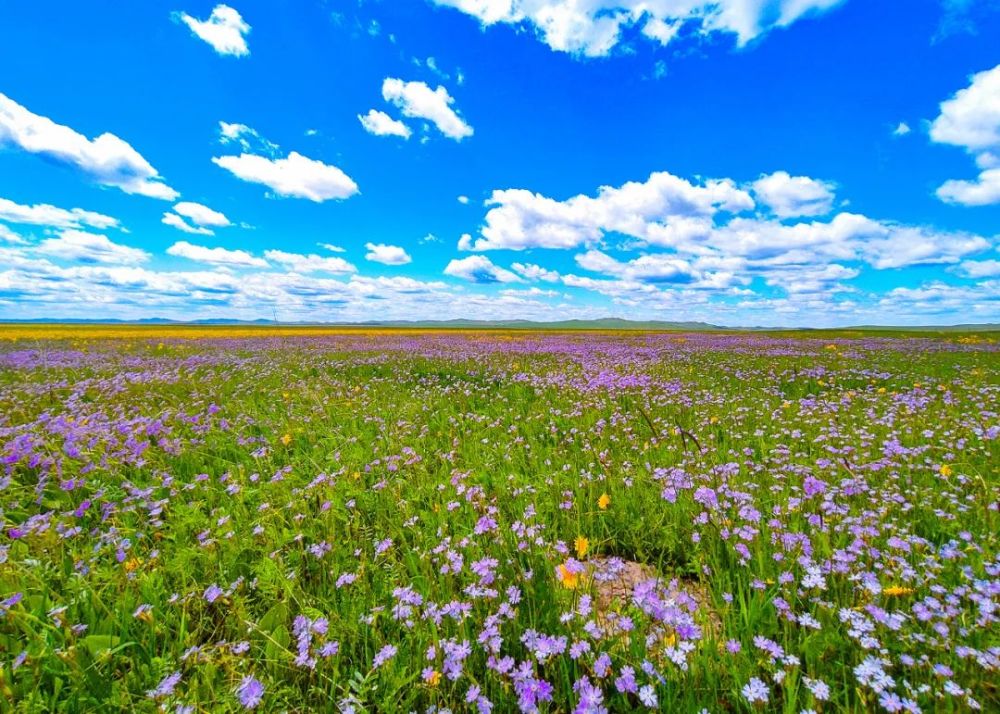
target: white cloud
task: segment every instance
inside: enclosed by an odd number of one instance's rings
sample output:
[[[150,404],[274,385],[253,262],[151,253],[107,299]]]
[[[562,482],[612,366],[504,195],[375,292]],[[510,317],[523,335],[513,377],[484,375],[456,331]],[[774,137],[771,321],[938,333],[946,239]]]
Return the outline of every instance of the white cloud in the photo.
[[[244,153],[239,156],[212,157],[212,162],[229,171],[242,180],[265,185],[281,196],[304,198],[317,202],[333,199],[343,199],[358,193],[357,184],[339,168],[311,159],[293,151],[284,159],[275,159]]]
[[[787,171],[778,171],[769,175],[763,176],[753,183],[753,190],[758,199],[772,209],[775,214],[781,218],[805,216],[817,216],[829,213],[832,208],[834,197],[832,184],[804,176],[791,177]]]
[[[695,221],[700,226],[710,225],[712,216],[720,211],[737,212],[753,209],[754,200],[730,179],[709,180],[697,185],[667,172],[652,173],[645,182],[629,182],[619,187],[601,186],[596,197],[578,195],[564,201],[559,201],[522,189],[496,190],[487,202],[490,207],[479,239],[464,238],[460,243],[460,249],[481,251],[499,249],[522,250],[532,248],[567,248],[595,244],[608,232],[618,232],[635,238],[652,240],[655,233],[674,231]]]
[[[177,18],[191,29],[193,34],[210,45],[219,55],[244,56],[249,55],[249,49],[246,42],[246,35],[251,31],[251,26],[245,22],[238,11],[224,4],[220,4],[215,7],[207,20],[199,20],[184,12],[177,14]]]
[[[58,237],[44,239],[34,250],[38,253],[63,260],[89,263],[134,264],[145,262],[150,257],[147,251],[115,243],[103,235],[89,233],[73,229],[68,229],[61,232]]]
[[[280,147],[267,139],[254,129],[244,124],[219,121],[219,142],[224,145],[237,144],[244,153],[263,153],[273,157],[277,154]]]
[[[129,194],[137,194],[165,200],[174,200],[180,194],[163,182],[157,171],[129,144],[113,134],[105,133],[91,140],[67,126],[56,123],[50,119],[34,113],[0,93],[0,146],[5,144],[76,167],[99,184],[116,187]]]
[[[891,290],[877,301],[876,306],[880,315],[900,315],[906,317],[913,316],[942,315],[949,316],[951,322],[975,322],[996,321],[1000,301],[1000,281],[988,280],[974,285],[950,285],[936,280],[914,288],[901,287]]]
[[[755,202],[730,179],[704,181],[696,184],[664,172],[653,174],[646,182],[599,189],[596,197],[578,195],[562,202],[521,189],[494,191],[479,239],[464,234],[458,243],[459,250],[521,250],[535,248],[565,249],[600,246],[613,233],[632,239],[623,248],[654,247],[669,249],[682,257],[747,260],[746,270],[765,267],[823,265],[835,262],[863,262],[879,270],[919,264],[948,264],[990,247],[991,242],[980,235],[875,220],[862,215],[843,212],[826,221],[790,222],[745,215]],[[825,210],[827,200],[833,200],[827,185],[814,186],[810,178],[800,182],[780,171],[776,189],[770,176],[757,188],[781,215],[802,215]],[[734,267],[719,271],[698,267],[703,280],[711,278],[721,284]]]
[[[930,134],[932,141],[961,147],[974,154],[1000,148],[1000,64],[992,69],[971,75],[969,86],[958,91],[954,96],[940,104],[940,115],[931,123]]]
[[[214,210],[204,205],[192,202],[179,202],[173,208],[174,212],[190,220],[195,224],[200,226],[221,227],[227,227],[231,225],[230,220],[222,213]]]
[[[322,272],[334,274],[348,274],[357,272],[356,267],[345,259],[338,257],[324,257],[313,254],[304,255],[277,250],[267,250],[264,254],[267,259],[273,262],[278,263],[297,273],[305,273]]]
[[[633,260],[623,263],[596,249],[591,249],[585,253],[577,255],[574,260],[585,270],[612,275],[627,280],[636,280],[654,283],[690,283],[698,277],[691,264],[675,255],[665,254],[644,255]]]
[[[908,124],[904,122],[900,122],[892,132],[893,136],[899,137],[904,136],[910,133],[911,129]]]
[[[738,218],[714,230],[699,244],[671,246],[683,251],[698,252],[700,248],[725,256],[738,256],[759,261],[768,261],[773,265],[798,265],[822,263],[832,260],[864,262],[877,269],[897,268],[920,264],[941,264],[957,262],[962,256],[987,249],[991,243],[983,237],[961,232],[949,232],[926,227],[905,225],[887,221],[878,221],[859,214],[839,213],[829,222],[818,221],[789,225],[755,219]]]
[[[458,202],[464,205],[468,204],[470,200],[467,196],[463,195],[459,195],[457,198]]]
[[[955,267],[955,271],[969,278],[975,279],[1000,277],[1000,261],[996,260],[970,261],[964,261]]]
[[[411,136],[412,131],[404,122],[394,119],[384,112],[372,109],[365,115],[358,115],[358,118],[366,131],[374,135],[381,136],[397,136],[407,139]]]
[[[9,244],[22,245],[28,244],[27,241],[4,224],[0,224],[0,242],[4,242]]]
[[[414,81],[408,82],[395,78],[385,78],[382,88],[383,98],[398,107],[405,116],[427,120],[431,122],[446,136],[457,141],[473,135],[473,128],[460,117],[450,106],[455,101],[442,85],[433,90],[424,82]]]
[[[318,245],[323,248],[331,252],[338,253],[343,253],[347,251],[344,248],[333,244],[327,243],[319,243]]]
[[[366,260],[380,263],[388,265],[400,265],[410,263],[412,260],[411,256],[401,247],[384,244],[376,244],[368,242],[365,246],[368,251],[365,256]]]
[[[774,28],[788,26],[805,16],[822,12],[839,4],[843,0],[776,0],[769,2],[736,0],[433,0],[436,4],[455,8],[476,18],[485,26],[503,23],[529,27],[553,50],[588,56],[605,56],[620,43],[622,30],[638,27],[642,35],[662,45],[671,43],[683,27],[693,34],[704,37],[716,33],[734,34],[739,47]]]
[[[119,221],[112,217],[98,213],[78,208],[66,209],[47,204],[23,205],[0,197],[0,220],[14,223],[40,225],[58,228],[80,228],[85,226],[100,229],[119,228]]]
[[[969,86],[958,91],[954,96],[940,104],[940,115],[931,123],[930,136],[933,141],[963,148],[974,157],[981,172],[975,181],[949,180],[937,189],[937,195],[942,201],[969,206],[978,206],[1000,203],[1000,112],[1000,64],[992,69],[977,73],[971,77]]]
[[[444,270],[444,274],[481,284],[523,282],[516,274],[495,265],[486,256],[475,255],[460,259],[454,259],[450,261]]]
[[[214,235],[214,231],[209,227],[227,227],[232,224],[225,215],[206,206],[192,202],[179,202],[173,208],[174,213],[164,213],[162,223],[172,226],[186,233],[205,235]],[[185,219],[185,218],[190,219],[190,224]]]
[[[205,227],[193,226],[189,224],[180,216],[174,213],[169,212],[165,212],[162,217],[161,222],[166,225],[170,226],[189,234],[206,235],[214,235],[214,231]]]
[[[940,199],[946,202],[968,206],[980,206],[1000,203],[1000,168],[983,170],[975,181],[953,180],[947,181],[937,189],[936,194]]]
[[[547,269],[535,264],[516,263],[511,264],[512,269],[525,278],[529,280],[541,280],[547,282],[555,282],[559,280],[560,276],[557,271]]]
[[[186,241],[178,241],[169,247],[166,252],[170,255],[185,258],[193,261],[215,265],[231,267],[249,267],[266,268],[270,265],[264,260],[242,250],[231,250],[219,247],[212,248],[192,244]]]
[[[980,279],[973,284],[951,285],[938,281],[878,294],[837,286],[836,279],[848,279],[854,269],[842,265],[794,267],[768,281],[789,291],[785,297],[763,297],[743,287],[731,287],[716,295],[702,283],[675,286],[625,279],[601,279],[567,275],[561,279],[569,290],[587,290],[608,297],[600,303],[590,299],[574,302],[572,292],[560,301],[547,289],[494,290],[400,277],[338,277],[258,270],[233,271],[227,266],[193,270],[158,270],[126,265],[60,265],[47,259],[30,257],[31,247],[0,246],[0,318],[105,316],[132,319],[154,316],[185,320],[211,318],[347,321],[418,319],[431,315],[444,319],[473,316],[484,319],[552,319],[626,316],[636,319],[662,319],[665,314],[729,325],[796,325],[827,326],[865,323],[898,324],[945,324],[959,322],[995,322],[1000,320],[1000,279]],[[695,258],[690,265],[700,271],[729,269],[731,259]],[[480,274],[471,278],[497,282],[492,276]],[[486,259],[477,255],[464,259]]]

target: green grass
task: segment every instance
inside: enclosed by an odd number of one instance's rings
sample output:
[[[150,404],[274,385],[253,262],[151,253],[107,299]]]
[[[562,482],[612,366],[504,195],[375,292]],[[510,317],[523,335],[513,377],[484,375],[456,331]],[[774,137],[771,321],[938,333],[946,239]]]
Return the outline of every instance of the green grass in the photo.
[[[0,355],[0,443],[10,481],[0,492],[4,530],[0,598],[24,594],[0,619],[0,711],[154,711],[182,704],[207,712],[240,710],[234,688],[248,674],[264,684],[264,711],[328,711],[344,700],[365,711],[469,710],[464,696],[474,684],[499,712],[517,709],[515,682],[491,669],[478,638],[515,586],[522,595],[500,626],[501,650],[553,687],[549,711],[570,711],[578,702],[572,686],[581,676],[603,686],[604,704],[615,712],[641,709],[640,699],[613,686],[623,666],[632,666],[668,711],[750,711],[740,689],[754,676],[768,682],[770,711],[868,711],[879,697],[852,670],[868,656],[882,656],[900,697],[912,697],[926,711],[965,711],[965,697],[944,693],[949,678],[989,710],[1000,706],[990,670],[958,647],[984,652],[997,645],[995,620],[982,621],[981,601],[997,603],[997,483],[1000,364],[988,344],[884,339],[807,339],[800,335],[606,335],[408,332],[268,339],[157,339],[12,343]],[[633,602],[618,603],[636,630],[593,639],[582,616],[566,620],[592,583],[565,589],[555,575],[581,534],[590,540],[589,554],[636,560],[707,594],[697,618],[703,628],[681,668],[644,639],[657,624]],[[294,618],[329,619],[316,644],[335,639],[340,651],[310,667],[298,666]],[[528,630],[590,643],[592,651],[575,660],[565,652],[538,660],[521,641]],[[442,671],[442,642],[469,640],[472,650],[457,681],[424,682],[424,666]],[[392,616],[396,588],[411,588],[423,598],[409,624]],[[823,590],[802,587],[806,551],[814,563],[835,566]],[[842,619],[842,611],[861,613],[872,622],[873,648],[866,649]],[[495,557],[495,594],[468,590],[479,582],[469,564]],[[755,635],[769,638],[800,661],[774,663],[753,643]],[[928,596],[943,604],[943,616],[919,622],[913,606]],[[154,700],[147,692],[174,670],[183,674],[173,694]],[[780,616],[775,597],[819,622],[819,630]],[[593,383],[603,372],[649,379],[610,388]],[[615,672],[601,682],[594,674],[595,653],[608,652]],[[907,616],[896,630],[876,621],[872,607]],[[719,508],[707,509],[693,498],[700,486],[718,492]],[[453,601],[469,607],[461,621],[433,613]],[[831,700],[817,701],[803,678],[825,680]],[[375,670],[372,657],[388,643],[399,648],[395,657]],[[448,549],[464,558],[460,572],[440,572]],[[804,496],[807,475],[826,483],[826,495]],[[230,593],[208,603],[205,588],[235,584]],[[25,348],[43,347],[46,361],[26,361]],[[475,533],[484,515],[496,521],[496,530]],[[358,575],[349,587],[334,586],[345,572]],[[950,678],[933,673],[934,663],[951,668]],[[642,673],[646,660],[662,679]]]

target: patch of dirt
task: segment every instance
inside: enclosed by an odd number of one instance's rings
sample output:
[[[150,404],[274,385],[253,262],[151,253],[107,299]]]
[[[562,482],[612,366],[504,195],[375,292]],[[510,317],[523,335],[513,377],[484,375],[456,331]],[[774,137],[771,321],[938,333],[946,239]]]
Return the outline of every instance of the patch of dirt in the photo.
[[[584,576],[587,585],[593,584],[594,604],[599,624],[615,619],[613,613],[621,610],[634,602],[635,595],[642,593],[643,589],[649,590],[648,584],[654,580],[659,599],[688,612],[699,625],[707,630],[717,630],[720,624],[719,615],[711,610],[706,588],[693,579],[667,578],[650,565],[624,559],[597,556],[590,559],[585,563],[587,570]]]

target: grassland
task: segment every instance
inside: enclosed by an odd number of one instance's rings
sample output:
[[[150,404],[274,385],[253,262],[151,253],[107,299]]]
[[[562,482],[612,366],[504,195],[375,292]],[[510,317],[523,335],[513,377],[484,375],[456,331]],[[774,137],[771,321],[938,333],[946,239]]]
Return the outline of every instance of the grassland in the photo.
[[[997,465],[1000,461],[1000,359],[990,334],[556,332],[272,327],[20,325],[0,328],[0,711],[445,711],[935,711],[1000,710],[997,609],[1000,592]]]

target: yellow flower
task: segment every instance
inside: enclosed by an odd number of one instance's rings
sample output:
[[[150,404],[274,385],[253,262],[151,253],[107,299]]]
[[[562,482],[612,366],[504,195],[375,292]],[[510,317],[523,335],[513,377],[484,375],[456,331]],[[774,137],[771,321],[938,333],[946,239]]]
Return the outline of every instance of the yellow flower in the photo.
[[[609,506],[611,502],[611,498],[606,493],[602,493],[597,502],[598,507],[602,510],[606,510]]]
[[[567,589],[575,589],[579,582],[579,574],[570,571],[565,564],[560,564],[558,568],[558,578],[562,585]]]
[[[292,440],[292,435],[289,433],[285,433],[280,439],[281,443],[286,446],[290,444]]]
[[[434,687],[438,686],[441,680],[441,673],[436,670],[434,670],[427,676],[425,680],[429,686]]]
[[[947,478],[953,474],[953,470],[951,466],[947,464],[942,464],[939,469],[939,472],[942,477]]]
[[[133,557],[126,561],[124,565],[126,572],[132,572],[137,569],[141,566],[142,562],[139,558]]]
[[[578,536],[574,542],[576,553],[578,558],[583,558],[589,550],[589,540],[582,536]]]
[[[885,394],[886,392],[886,388],[884,387],[880,387],[877,391],[878,394]]]
[[[891,586],[883,589],[883,594],[890,597],[901,596],[912,594],[914,592],[912,588],[897,586]]]
[[[709,422],[709,423],[714,425],[718,423],[718,417],[714,415],[710,417]]]

